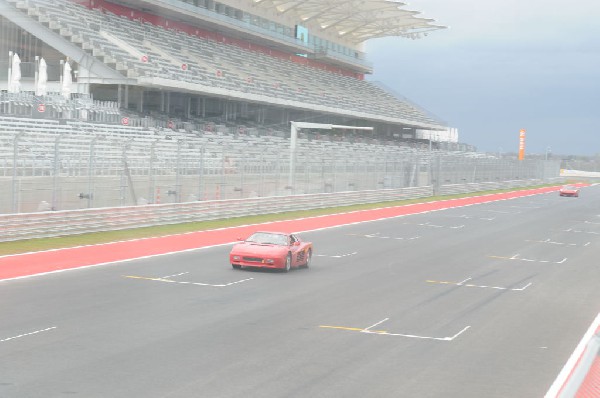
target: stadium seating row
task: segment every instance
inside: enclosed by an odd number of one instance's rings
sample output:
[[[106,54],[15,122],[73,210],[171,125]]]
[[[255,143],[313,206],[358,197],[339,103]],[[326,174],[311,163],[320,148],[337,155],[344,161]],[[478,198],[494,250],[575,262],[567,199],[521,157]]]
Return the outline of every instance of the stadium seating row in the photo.
[[[123,167],[123,160],[127,160],[131,175],[145,175],[151,167],[158,172],[169,173],[176,168],[189,170],[196,173],[201,166],[208,173],[220,173],[229,167],[260,168],[266,162],[282,165],[286,164],[290,151],[290,141],[281,131],[269,136],[248,134],[231,134],[218,131],[188,131],[181,129],[150,129],[139,127],[70,121],[65,124],[55,120],[33,119],[14,117],[0,117],[0,168],[6,176],[16,154],[20,172],[30,175],[49,175],[53,173],[54,159],[60,158],[60,169],[70,175],[85,175],[92,162],[100,175],[118,175]],[[397,163],[406,160],[426,166],[433,155],[464,160],[473,157],[487,157],[480,153],[456,151],[443,151],[386,143],[353,142],[315,134],[302,134],[297,143],[297,155],[299,159],[312,159],[316,153],[322,161],[341,164],[355,163],[367,165],[373,162],[384,162]],[[372,158],[375,152],[379,158]]]
[[[42,0],[19,2],[12,0],[15,5],[27,12],[30,17],[52,29],[63,37],[122,73],[128,77],[165,79],[169,81],[186,82],[196,84],[200,87],[227,89],[234,92],[252,94],[275,99],[299,102],[316,107],[338,109],[394,119],[438,125],[439,121],[435,120],[424,111],[403,99],[398,98],[370,82],[298,64],[290,60],[273,57],[261,52],[248,50],[237,46],[162,28],[146,22],[135,21],[106,12],[92,10],[67,0]]]

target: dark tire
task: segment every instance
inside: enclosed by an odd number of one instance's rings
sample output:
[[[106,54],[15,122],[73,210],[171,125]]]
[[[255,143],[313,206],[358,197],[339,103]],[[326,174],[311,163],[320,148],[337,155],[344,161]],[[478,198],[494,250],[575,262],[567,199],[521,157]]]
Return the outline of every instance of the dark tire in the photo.
[[[312,260],[312,251],[313,250],[309,249],[306,256],[306,261],[304,265],[303,263],[303,268],[309,268]]]
[[[236,264],[232,264],[233,269],[239,270],[240,268],[241,270],[241,265]]]
[[[283,272],[287,273],[288,272],[292,269],[291,268],[292,257],[290,253],[289,252],[286,258],[286,262],[284,267]]]

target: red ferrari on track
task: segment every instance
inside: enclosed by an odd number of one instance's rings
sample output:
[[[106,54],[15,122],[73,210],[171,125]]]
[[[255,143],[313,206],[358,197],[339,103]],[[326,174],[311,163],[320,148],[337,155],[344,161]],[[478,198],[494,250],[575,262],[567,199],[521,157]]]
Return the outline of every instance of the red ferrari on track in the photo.
[[[312,243],[303,241],[297,236],[293,234],[277,232],[255,232],[245,240],[239,243],[235,244],[230,253],[229,258],[233,268],[238,269],[246,267],[256,267],[278,269],[288,272],[292,268],[302,267],[307,268],[310,266],[313,249]]]
[[[579,197],[579,191],[580,191],[578,187],[572,186],[566,185],[568,186],[563,186],[559,191],[559,195],[562,196],[566,196]]]

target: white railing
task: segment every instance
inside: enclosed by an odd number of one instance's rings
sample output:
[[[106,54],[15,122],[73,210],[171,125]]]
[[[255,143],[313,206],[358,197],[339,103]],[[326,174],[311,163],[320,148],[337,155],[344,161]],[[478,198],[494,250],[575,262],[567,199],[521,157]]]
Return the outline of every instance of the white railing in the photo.
[[[76,210],[9,214],[0,214],[0,241],[11,241],[62,236],[95,232],[222,219],[254,215],[343,206],[365,203],[372,203],[429,197],[433,195],[433,186],[407,188],[281,196],[191,202],[123,207],[97,208]],[[447,194],[473,192],[495,189],[507,189],[541,184],[542,180],[523,180],[498,183],[469,184],[441,186],[440,194]]]

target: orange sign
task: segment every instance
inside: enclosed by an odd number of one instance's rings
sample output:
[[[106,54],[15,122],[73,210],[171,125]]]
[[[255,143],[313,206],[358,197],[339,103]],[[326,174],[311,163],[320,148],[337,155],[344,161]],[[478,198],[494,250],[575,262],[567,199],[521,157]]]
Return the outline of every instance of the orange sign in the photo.
[[[524,129],[520,129],[519,136],[519,155],[518,159],[521,160],[525,159],[524,158],[525,150],[525,136],[526,130]]]

